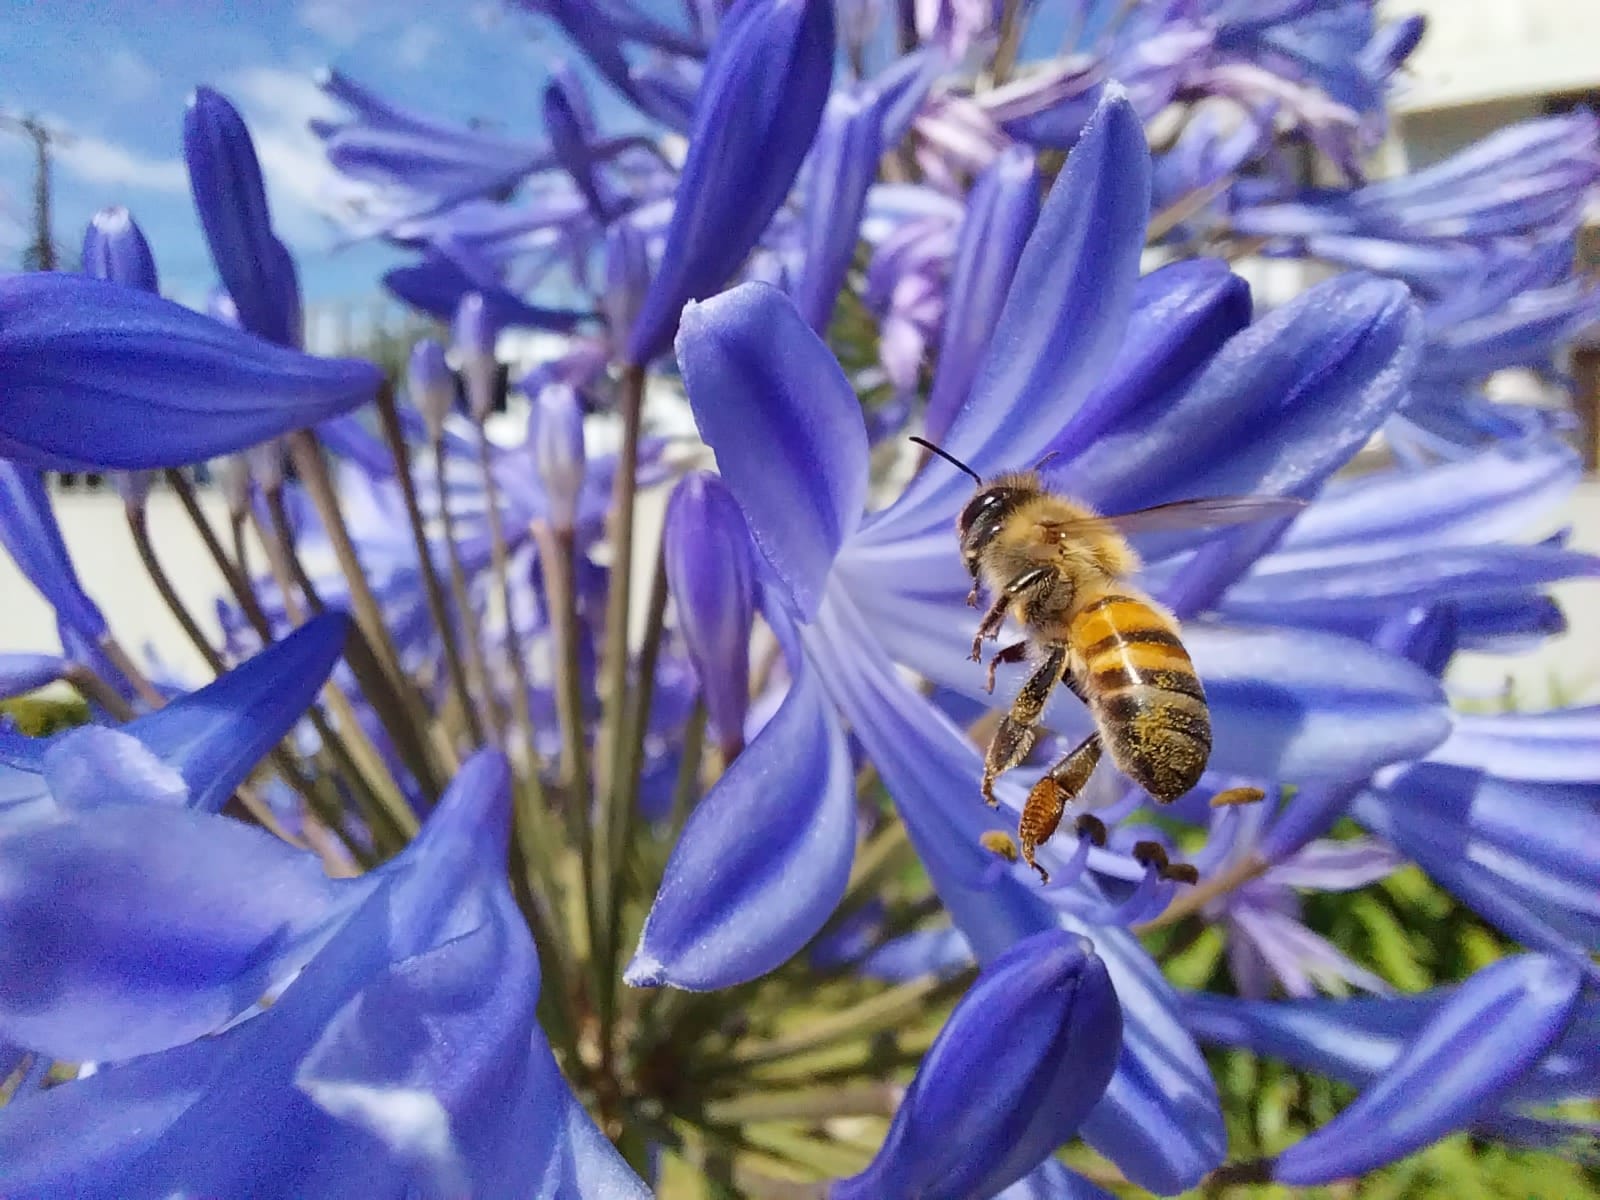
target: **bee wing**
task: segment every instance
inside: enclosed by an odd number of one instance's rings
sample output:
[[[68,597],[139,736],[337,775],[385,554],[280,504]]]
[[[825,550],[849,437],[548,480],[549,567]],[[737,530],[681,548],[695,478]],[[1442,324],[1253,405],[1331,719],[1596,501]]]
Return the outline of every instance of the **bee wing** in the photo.
[[[1305,509],[1307,502],[1299,498],[1267,496],[1239,496],[1206,498],[1178,501],[1124,513],[1105,516],[1101,519],[1122,535],[1162,531],[1173,531],[1223,527],[1263,520],[1291,516]]]
[[[1086,518],[1082,522],[1048,523],[1057,536],[1071,537],[1076,532],[1108,527],[1123,536],[1160,531],[1176,531],[1223,527],[1261,520],[1291,516],[1303,509],[1307,502],[1298,498],[1266,496],[1204,498],[1178,501],[1123,513]]]

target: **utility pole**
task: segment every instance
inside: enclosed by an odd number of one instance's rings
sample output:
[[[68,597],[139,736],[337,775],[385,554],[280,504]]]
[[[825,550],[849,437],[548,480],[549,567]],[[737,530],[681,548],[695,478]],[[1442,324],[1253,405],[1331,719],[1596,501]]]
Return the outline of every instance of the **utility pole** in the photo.
[[[52,212],[51,195],[51,157],[54,146],[67,144],[70,139],[49,129],[33,113],[18,117],[0,112],[0,126],[27,137],[33,144],[35,153],[33,240],[24,252],[23,265],[26,269],[50,271],[57,269],[58,263],[51,223]]]

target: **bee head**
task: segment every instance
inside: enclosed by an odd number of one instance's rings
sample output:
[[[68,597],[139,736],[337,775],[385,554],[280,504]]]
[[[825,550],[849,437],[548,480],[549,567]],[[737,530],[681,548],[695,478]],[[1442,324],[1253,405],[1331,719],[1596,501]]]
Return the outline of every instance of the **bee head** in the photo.
[[[958,517],[958,532],[964,564],[975,579],[978,574],[981,557],[985,548],[1001,530],[1007,517],[1032,494],[1032,490],[1004,482],[994,482],[980,488]]]

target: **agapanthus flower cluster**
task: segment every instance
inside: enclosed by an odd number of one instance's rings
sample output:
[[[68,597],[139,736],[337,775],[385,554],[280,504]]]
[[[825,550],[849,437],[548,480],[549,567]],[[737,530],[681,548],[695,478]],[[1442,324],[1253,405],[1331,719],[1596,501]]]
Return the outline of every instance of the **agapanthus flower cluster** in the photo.
[[[6,696],[64,680],[89,701],[90,722],[44,739],[0,732],[0,1192],[30,1196],[812,1196],[989,1200],[1328,1183],[1377,1170],[1452,1134],[1559,1152],[1592,1135],[1600,1067],[1600,709],[1459,714],[1442,680],[1458,650],[1512,652],[1562,629],[1547,585],[1600,572],[1550,529],[1580,472],[1553,419],[1488,400],[1484,381],[1507,366],[1552,370],[1562,343],[1600,313],[1596,288],[1570,275],[1570,245],[1600,165],[1590,116],[1518,126],[1425,173],[1372,182],[1362,174],[1419,23],[1379,24],[1369,3],[978,3],[758,0],[692,5],[683,24],[620,0],[537,3],[582,61],[550,69],[539,129],[519,136],[448,127],[329,74],[350,119],[317,127],[335,167],[374,188],[351,228],[418,251],[387,286],[441,324],[391,380],[370,363],[304,354],[296,263],[275,232],[250,132],[224,95],[196,90],[182,135],[196,209],[223,287],[205,314],[160,299],[152,253],[128,212],[108,208],[86,232],[83,273],[0,278],[0,540],[59,615],[61,652],[0,657]],[[1269,520],[1140,534],[1130,579],[1178,620],[1210,713],[1211,755],[1198,787],[1162,806],[1105,761],[1081,787],[1033,870],[1006,853],[1030,784],[1095,726],[1083,701],[1057,688],[1034,749],[983,804],[984,746],[1029,672],[968,659],[977,623],[955,528],[973,481],[901,435],[924,436],[983,479],[1018,469],[1104,514],[1214,497],[1271,497]],[[1416,867],[1513,949],[1457,982],[1412,993],[1312,925],[1309,907]],[[214,679],[175,680],[117,642],[115,598],[87,596],[58,530],[41,471],[114,470],[141,560]],[[1349,1088],[1342,1110],[1258,1155],[1231,1148],[1205,1046],[1248,1051]],[[191,613],[165,573],[149,495],[172,491],[219,570],[216,614]],[[1342,268],[1285,304],[1260,308],[1230,258],[1295,255]],[[562,332],[564,351],[518,375],[511,418],[500,418],[500,333],[524,325]],[[1171,962],[1207,935],[1226,949],[1215,987],[1178,987]],[[184,467],[220,458],[228,522],[213,522]],[[594,87],[626,99],[653,132],[607,133]],[[685,400],[697,438],[664,419]]]

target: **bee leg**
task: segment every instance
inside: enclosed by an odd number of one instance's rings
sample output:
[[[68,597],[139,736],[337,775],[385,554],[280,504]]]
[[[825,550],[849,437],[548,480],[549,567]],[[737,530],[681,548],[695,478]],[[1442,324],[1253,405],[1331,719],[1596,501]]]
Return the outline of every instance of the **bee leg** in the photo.
[[[1095,732],[1061,759],[1035,784],[1026,801],[1019,825],[1019,836],[1022,858],[1040,874],[1044,882],[1049,882],[1049,874],[1034,860],[1035,849],[1052,836],[1059,824],[1066,805],[1083,790],[1099,761],[1102,751],[1100,736]]]
[[[1000,774],[1021,762],[1032,748],[1037,738],[1037,725],[1049,695],[1060,678],[1066,662],[1066,648],[1058,646],[1051,649],[1044,660],[1024,684],[1008,713],[999,726],[986,752],[982,791],[984,800],[993,807],[997,802],[993,789],[994,780]]]
[[[982,643],[986,638],[998,636],[999,628],[1003,623],[1012,598],[1006,592],[1001,592],[994,600],[985,614],[973,640],[970,657],[971,661],[977,662],[982,660]]]
[[[1002,664],[1015,664],[1025,660],[1028,647],[1027,641],[1019,641],[996,652],[989,662],[986,679],[986,691],[992,694],[995,686],[997,668]]]

